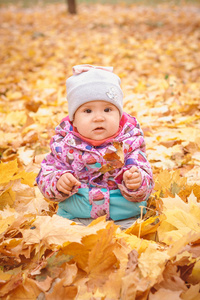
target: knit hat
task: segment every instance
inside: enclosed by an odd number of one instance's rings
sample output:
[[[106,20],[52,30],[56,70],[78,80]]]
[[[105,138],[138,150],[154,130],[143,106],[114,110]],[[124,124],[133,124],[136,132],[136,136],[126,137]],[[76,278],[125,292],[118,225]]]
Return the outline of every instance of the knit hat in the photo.
[[[123,93],[120,87],[121,80],[116,74],[112,73],[113,69],[112,67],[102,67],[87,65],[79,65],[73,67],[73,76],[69,77],[66,82],[67,90],[67,95],[69,118],[72,122],[74,114],[79,107],[85,103],[97,100],[101,100],[109,102],[116,106],[119,110],[122,116],[123,104]]]

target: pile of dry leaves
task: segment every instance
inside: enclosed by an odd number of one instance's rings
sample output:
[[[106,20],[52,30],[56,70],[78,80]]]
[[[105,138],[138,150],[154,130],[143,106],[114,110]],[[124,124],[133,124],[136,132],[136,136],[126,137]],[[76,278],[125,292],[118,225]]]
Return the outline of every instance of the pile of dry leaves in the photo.
[[[198,300],[200,296],[200,112],[200,5],[189,5],[175,6],[171,4],[152,7],[137,5],[128,6],[124,5],[79,5],[79,15],[71,16],[66,13],[66,6],[62,4],[28,9],[12,6],[1,8],[0,41],[1,45],[0,112],[0,292],[0,299],[39,299],[124,300]],[[121,77],[124,94],[124,110],[137,118],[143,129],[147,145],[148,158],[154,171],[155,188],[149,201],[146,215],[142,217],[129,228],[123,231],[111,221],[105,221],[105,217],[97,218],[87,228],[56,215],[57,204],[44,199],[35,184],[35,178],[44,155],[49,151],[49,141],[54,132],[54,128],[67,113],[67,106],[65,98],[65,80],[71,73],[72,65],[87,63],[99,65],[112,65],[116,73]]]

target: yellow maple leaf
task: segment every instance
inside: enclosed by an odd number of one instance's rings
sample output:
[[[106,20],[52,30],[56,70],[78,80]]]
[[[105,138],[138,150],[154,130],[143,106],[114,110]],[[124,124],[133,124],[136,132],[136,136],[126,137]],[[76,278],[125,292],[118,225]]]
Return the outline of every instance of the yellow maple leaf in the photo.
[[[5,122],[9,125],[17,126],[21,126],[25,124],[26,120],[26,115],[25,111],[13,111],[8,114],[7,115],[5,119]]]
[[[2,210],[4,208],[8,205],[11,207],[13,206],[15,199],[15,192],[10,188],[8,188],[5,192],[0,195],[0,210]]]
[[[193,245],[194,244],[200,239],[200,231],[199,233],[193,232],[190,231],[190,232],[186,234],[179,239],[178,239],[173,243],[171,244],[169,249],[168,250],[168,254],[169,254],[171,259],[173,259],[177,254],[178,253],[183,251],[186,245],[191,244]]]
[[[38,216],[33,224],[33,229],[25,230],[24,233],[24,240],[26,244],[45,244],[46,246],[55,245],[61,245],[65,242],[67,241],[74,242],[80,242],[82,237],[80,233],[78,235],[76,226],[68,226],[73,222],[69,220],[55,215],[53,217],[45,216]]]
[[[65,242],[63,245],[61,253],[67,255],[71,255],[79,268],[85,271],[87,267],[88,257],[89,253],[89,249],[84,245],[85,239],[89,238],[87,237],[82,239],[82,243],[72,242]]]
[[[163,212],[167,219],[163,221],[158,229],[159,240],[167,244],[171,244],[181,238],[185,235],[191,232],[195,233],[200,232],[199,222],[200,210],[200,203],[197,203],[196,198],[192,193],[188,199],[188,203],[183,202],[180,197],[176,196],[175,198],[170,198],[170,197],[163,199],[163,205],[164,207]]]
[[[88,269],[87,269],[89,277],[92,280],[93,284],[99,285],[102,281],[105,281],[106,277],[110,274],[113,269],[113,267],[117,260],[113,252],[115,248],[117,245],[114,236],[114,232],[116,231],[116,227],[115,225],[110,223],[110,226],[108,227],[104,230],[99,232],[97,241],[92,248],[89,254],[88,261]]]
[[[138,219],[132,226],[125,230],[125,233],[135,235],[141,238],[141,237],[145,238],[144,237],[152,233],[155,233],[163,220],[165,219],[164,215],[159,215],[161,216],[157,216],[151,217],[146,220],[144,220]]]
[[[32,188],[26,185],[22,184],[18,181],[13,184],[12,190],[15,192],[15,199],[13,207],[14,208],[16,209],[14,210],[20,214],[24,213],[30,213],[40,215],[41,215],[43,210],[47,213],[49,212],[49,206],[52,202],[49,201],[45,199],[39,190],[37,186]]]
[[[159,276],[161,275],[165,268],[166,262],[168,261],[169,257],[167,250],[162,249],[158,251],[158,246],[154,244],[149,244],[149,247],[144,251],[138,259],[138,265],[140,269],[141,273],[143,277],[147,277],[149,281],[151,281],[152,286],[155,282],[156,282]]]
[[[116,234],[116,237],[119,239],[123,238],[128,246],[129,244],[132,250],[133,249],[134,249],[140,254],[146,250],[146,249],[149,245],[149,243],[154,243],[154,241],[145,240],[145,239],[137,237],[137,236],[131,233],[129,234],[125,233],[125,231],[121,231],[121,232]]]
[[[30,185],[28,186],[33,187],[35,183],[35,179],[37,175],[36,173],[32,172],[27,172],[24,170],[22,171],[15,177],[13,178],[15,179],[19,178],[21,179],[21,183],[23,184]]]
[[[71,220],[61,217],[57,215],[53,215],[52,217],[48,216],[37,216],[33,224],[34,229],[29,229],[24,231],[23,236],[24,234],[24,240],[27,245],[34,244],[43,244],[51,248],[51,244],[53,248],[57,249],[57,246],[62,246],[64,247],[68,245],[68,243],[81,243],[82,238],[85,236],[95,234],[98,230],[106,227],[106,222],[101,222],[93,226],[88,227],[77,225],[70,226],[75,223]]]
[[[183,177],[180,176],[180,170],[171,171],[167,170],[162,170],[155,178],[155,188],[154,188],[161,197],[170,196],[177,194],[182,190],[184,190],[187,184],[187,178]]]
[[[4,230],[5,232],[8,227],[9,229],[9,227],[15,220],[15,216],[11,215],[13,216],[10,216],[1,220],[0,221],[0,234],[4,232]]]
[[[10,291],[9,296],[10,294],[11,299],[20,299],[24,300],[29,299],[37,299],[38,295],[44,291],[40,288],[39,288],[35,280],[26,277],[21,274],[22,278],[20,278],[21,280],[21,282],[16,282],[16,288],[14,285],[13,287]]]
[[[18,167],[17,160],[15,160],[5,163],[0,162],[0,184],[8,183],[11,180],[13,180],[13,176],[18,172]]]
[[[36,179],[37,174],[33,172],[27,172],[24,170],[21,171],[19,170],[17,161],[15,158],[15,160],[5,163],[0,162],[0,185],[19,179],[21,179],[21,182],[30,186],[31,187],[33,187],[35,182],[35,177]]]
[[[57,299],[59,300],[63,299],[67,299],[71,300],[76,299],[77,291],[78,291],[78,287],[74,286],[65,286],[64,281],[65,283],[65,278],[64,278],[60,280],[56,282],[55,282],[54,286],[53,291],[45,292],[45,299],[48,300],[53,300]]]
[[[82,237],[81,243],[77,242],[64,242],[61,248],[62,248],[62,253],[73,256],[73,260],[76,262],[79,267],[87,272],[88,270],[88,261],[89,253],[96,243],[99,237],[96,233],[100,230],[104,230],[109,224],[114,222],[106,222],[106,220],[105,216],[103,216],[93,220],[87,227],[81,227]],[[75,224],[74,222],[71,224]]]

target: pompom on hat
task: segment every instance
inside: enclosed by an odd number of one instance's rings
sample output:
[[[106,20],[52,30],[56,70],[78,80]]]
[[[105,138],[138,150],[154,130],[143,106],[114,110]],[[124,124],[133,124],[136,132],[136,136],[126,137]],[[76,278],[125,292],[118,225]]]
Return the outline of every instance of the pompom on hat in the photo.
[[[113,67],[106,67],[87,65],[78,65],[73,67],[73,76],[69,77],[66,82],[67,90],[67,96],[69,117],[70,121],[73,121],[74,114],[79,107],[85,103],[92,101],[99,100],[110,102],[118,108],[121,116],[123,109],[123,93],[120,86],[121,80],[117,75],[113,73]]]

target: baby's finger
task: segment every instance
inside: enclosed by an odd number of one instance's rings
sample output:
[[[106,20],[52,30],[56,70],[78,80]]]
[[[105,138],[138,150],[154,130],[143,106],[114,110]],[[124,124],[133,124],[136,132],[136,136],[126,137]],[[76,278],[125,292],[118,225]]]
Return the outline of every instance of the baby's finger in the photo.
[[[133,189],[139,187],[141,184],[141,182],[126,182],[126,187],[129,189]]]
[[[130,176],[129,177],[130,180],[135,179],[140,179],[141,178],[141,174],[137,172],[133,172],[135,173],[129,173],[132,175]]]
[[[131,184],[127,183],[126,186],[127,188],[131,190],[135,190],[139,188],[140,187],[140,183]]]
[[[129,171],[128,170],[124,172],[123,177],[124,182],[125,181],[129,178],[128,173],[129,175]]]
[[[63,188],[65,188],[69,190],[71,190],[71,182],[68,177],[64,177],[63,179],[62,177],[62,180],[60,184],[61,184]]]
[[[65,194],[69,195],[71,191],[71,190],[68,186],[63,183],[60,184],[59,183],[57,187],[59,191]]]
[[[131,178],[133,174],[130,170],[131,169],[127,170],[124,174],[124,176],[125,180],[127,180]]]
[[[129,170],[129,172],[133,173],[138,172],[136,173],[140,173],[140,172],[136,166],[132,166]]]
[[[141,177],[139,176],[140,177],[136,176],[138,177],[132,177],[129,179],[127,179],[127,182],[130,183],[136,183],[141,181]]]
[[[78,180],[76,180],[75,185],[77,186],[81,186],[81,182]]]
[[[71,186],[73,187],[74,186],[80,186],[81,184],[80,180],[79,182],[75,177],[71,182]]]
[[[79,181],[71,174],[69,174],[68,179],[67,177],[70,186],[73,187],[74,185],[79,186],[81,185],[80,181]]]
[[[62,192],[68,196],[71,194],[71,191],[64,189],[60,191]]]

